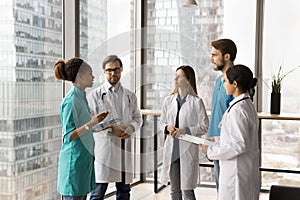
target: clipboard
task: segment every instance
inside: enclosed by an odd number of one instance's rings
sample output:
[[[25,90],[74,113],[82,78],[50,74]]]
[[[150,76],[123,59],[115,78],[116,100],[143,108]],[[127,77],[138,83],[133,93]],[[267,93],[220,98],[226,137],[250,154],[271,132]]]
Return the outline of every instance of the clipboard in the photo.
[[[111,120],[100,123],[94,126],[93,129],[94,132],[98,132],[104,130],[109,126],[113,124],[120,124],[122,121],[120,119],[116,118],[117,119],[111,119]]]
[[[197,144],[201,144],[209,146],[215,144],[215,142],[202,138],[193,136],[188,134],[182,134],[184,135],[179,135],[178,139],[186,141]]]

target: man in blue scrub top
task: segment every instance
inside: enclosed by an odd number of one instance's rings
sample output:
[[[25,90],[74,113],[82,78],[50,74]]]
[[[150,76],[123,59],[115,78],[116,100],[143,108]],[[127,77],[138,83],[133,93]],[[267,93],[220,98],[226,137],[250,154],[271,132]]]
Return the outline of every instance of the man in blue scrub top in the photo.
[[[224,113],[229,106],[229,102],[233,101],[233,95],[227,95],[224,86],[223,87],[224,81],[224,76],[228,68],[234,65],[234,61],[236,57],[237,49],[235,44],[232,40],[228,39],[219,39],[211,42],[212,49],[211,50],[211,56],[210,60],[214,65],[213,69],[217,71],[221,71],[222,73],[217,79],[215,83],[212,99],[212,104],[210,122],[208,133],[208,137],[213,137],[216,141],[219,140],[220,134],[220,129],[219,124],[221,120]],[[219,177],[220,169],[218,160],[214,160],[214,169],[217,191],[219,186]]]

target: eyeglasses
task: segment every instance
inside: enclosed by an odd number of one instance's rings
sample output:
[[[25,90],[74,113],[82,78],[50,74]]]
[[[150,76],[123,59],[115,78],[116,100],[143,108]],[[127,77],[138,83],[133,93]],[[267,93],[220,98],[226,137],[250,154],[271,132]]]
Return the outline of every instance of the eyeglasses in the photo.
[[[121,68],[119,67],[117,68],[113,68],[115,69],[109,68],[104,70],[105,72],[111,74],[112,72],[116,73],[120,73],[121,72]]]

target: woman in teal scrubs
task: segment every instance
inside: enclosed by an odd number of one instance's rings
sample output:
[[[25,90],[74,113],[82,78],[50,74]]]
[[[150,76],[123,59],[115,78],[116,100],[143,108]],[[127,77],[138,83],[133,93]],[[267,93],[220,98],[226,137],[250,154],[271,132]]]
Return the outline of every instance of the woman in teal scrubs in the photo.
[[[93,153],[94,149],[94,143],[92,127],[103,120],[107,115],[109,111],[106,111],[96,115],[90,113],[86,99],[85,89],[88,87],[92,87],[94,77],[90,66],[80,58],[73,58],[65,62],[64,60],[60,60],[55,63],[54,72],[55,77],[60,80],[70,81],[74,84],[63,100],[60,107],[60,117],[62,125],[63,141],[59,156],[58,169],[58,183],[57,187],[58,191],[63,197],[64,200],[85,200],[89,192],[95,188],[94,161]]]

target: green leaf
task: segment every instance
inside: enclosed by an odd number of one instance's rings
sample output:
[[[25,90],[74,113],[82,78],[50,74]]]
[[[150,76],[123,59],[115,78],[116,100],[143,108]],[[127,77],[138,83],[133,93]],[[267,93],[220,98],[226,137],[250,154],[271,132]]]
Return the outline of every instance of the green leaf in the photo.
[[[300,67],[300,66],[296,67],[293,69],[284,74],[283,73],[283,69],[282,64],[279,68],[277,75],[272,74],[272,93],[280,93],[281,91],[281,87],[283,79],[289,74],[291,73]]]

